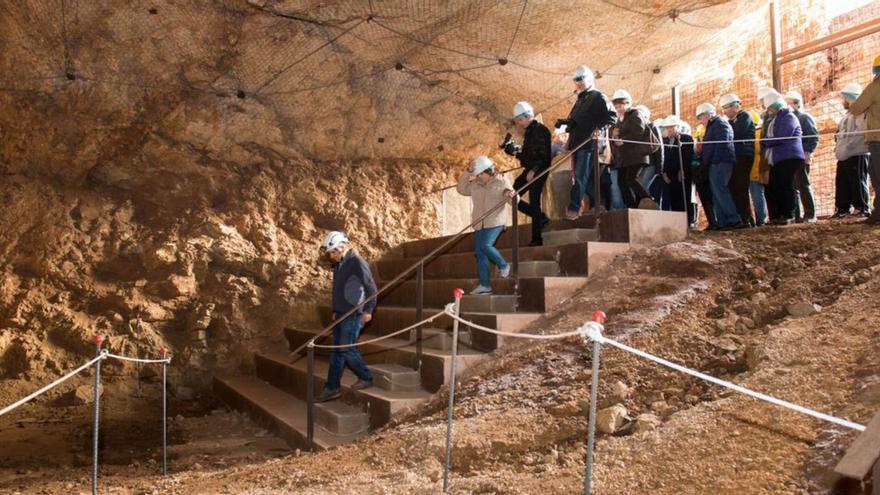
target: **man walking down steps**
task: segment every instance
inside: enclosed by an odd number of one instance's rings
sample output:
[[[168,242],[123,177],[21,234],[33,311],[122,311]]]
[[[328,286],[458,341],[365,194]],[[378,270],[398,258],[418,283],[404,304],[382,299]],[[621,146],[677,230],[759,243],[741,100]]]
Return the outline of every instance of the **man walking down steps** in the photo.
[[[333,265],[332,303],[333,319],[337,319],[376,293],[377,288],[368,265],[365,260],[349,248],[349,240],[343,232],[333,231],[328,234],[319,249]],[[341,378],[346,364],[357,375],[358,380],[350,389],[361,390],[373,386],[372,376],[356,346],[339,349],[333,349],[331,354],[327,381],[323,391],[316,400],[319,403],[341,398]],[[336,346],[356,343],[363,326],[371,320],[377,302],[373,298],[360,311],[356,311],[334,327],[332,344]]]

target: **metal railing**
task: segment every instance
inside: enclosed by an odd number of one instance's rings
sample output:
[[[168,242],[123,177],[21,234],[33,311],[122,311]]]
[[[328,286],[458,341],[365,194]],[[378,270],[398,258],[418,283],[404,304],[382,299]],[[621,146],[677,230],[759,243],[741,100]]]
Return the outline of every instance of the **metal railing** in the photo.
[[[558,168],[576,153],[589,143],[593,141],[592,166],[594,174],[595,198],[599,199],[599,184],[596,149],[598,142],[594,137],[590,137],[554,160],[548,168],[536,175],[517,190],[513,198],[502,200],[492,208],[400,273],[359,304],[335,319],[317,334],[290,353],[298,358],[303,349],[307,349],[307,381],[306,390],[307,412],[307,438],[310,445],[314,445],[314,344],[329,335],[335,326],[361,310],[364,306],[400,283],[415,271],[417,288],[416,299],[416,321],[421,321],[424,302],[424,268],[426,263],[444,251],[467,234],[468,230],[478,225],[486,218],[505,206],[510,201],[513,205],[511,238],[512,248],[511,262],[512,266],[511,274],[514,280],[515,290],[518,290],[519,233],[518,222],[518,209],[519,195],[537,181]],[[422,362],[422,328],[420,324],[416,329],[416,369],[420,371]]]

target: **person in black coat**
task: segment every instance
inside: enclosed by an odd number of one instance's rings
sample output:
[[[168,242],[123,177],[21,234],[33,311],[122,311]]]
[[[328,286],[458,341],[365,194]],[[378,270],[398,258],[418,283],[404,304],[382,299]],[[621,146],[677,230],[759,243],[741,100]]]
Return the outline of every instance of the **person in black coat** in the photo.
[[[671,115],[659,122],[663,135],[663,141],[666,148],[662,173],[660,177],[669,187],[671,207],[672,211],[689,211],[688,207],[691,203],[692,178],[691,169],[691,164],[694,159],[694,140],[692,136],[681,132],[681,122],[676,115]]]
[[[539,246],[543,244],[541,230],[549,222],[549,218],[543,213],[541,203],[542,192],[549,174],[540,175],[551,166],[551,156],[552,138],[549,129],[534,118],[534,111],[531,105],[526,102],[519,102],[513,107],[514,123],[524,131],[523,143],[521,148],[511,141],[505,143],[504,152],[519,159],[524,171],[516,179],[513,185],[514,189],[518,191],[529,182],[536,178],[527,189],[529,196],[529,202],[520,199],[518,203],[518,210],[530,216],[532,224],[532,235],[530,246]]]
[[[592,71],[585,66],[578,66],[573,77],[578,96],[567,119],[558,119],[554,127],[558,128],[565,125],[569,134],[568,150],[577,150],[572,158],[573,182],[570,194],[570,202],[565,217],[570,220],[576,219],[579,215],[584,194],[589,197],[591,207],[597,206],[593,191],[593,173],[592,169],[593,155],[592,143],[586,142],[591,138],[596,137],[599,131],[608,126],[614,124],[617,118],[616,113],[607,97],[599,91],[593,88],[594,78]]]

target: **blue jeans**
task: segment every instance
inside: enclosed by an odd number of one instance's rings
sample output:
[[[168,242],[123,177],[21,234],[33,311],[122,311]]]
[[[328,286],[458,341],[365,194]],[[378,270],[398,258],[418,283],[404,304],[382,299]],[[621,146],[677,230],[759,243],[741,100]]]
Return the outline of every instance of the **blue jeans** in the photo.
[[[610,194],[611,201],[610,206],[610,210],[614,211],[618,210],[622,210],[626,208],[619,183],[618,168],[610,168],[609,174],[611,179]]]
[[[728,184],[733,172],[734,167],[734,163],[711,163],[709,167],[709,181],[712,194],[717,224],[721,228],[731,226],[741,222],[741,218],[737,211],[731,194],[728,187]]]
[[[757,224],[763,224],[767,222],[767,208],[764,193],[764,184],[756,181],[751,181],[749,185],[749,190],[754,205],[755,215],[755,220]]]
[[[589,197],[591,207],[595,206],[592,166],[592,149],[587,148],[578,150],[573,156],[574,180],[570,193],[570,203],[567,210],[579,213],[581,208],[581,202],[585,193]]]
[[[505,268],[507,264],[503,257],[494,244],[501,232],[503,226],[479,229],[474,231],[475,256],[476,256],[479,284],[488,287],[490,286],[490,269],[489,260],[493,262],[501,269]]]
[[[342,349],[333,349],[331,353],[328,376],[324,389],[331,390],[338,390],[341,386],[341,379],[346,363],[359,379],[366,381],[372,381],[372,376],[356,346]],[[336,325],[333,330],[333,345],[343,345],[355,343],[363,327],[360,313],[355,313]],[[334,319],[341,315],[334,313]]]

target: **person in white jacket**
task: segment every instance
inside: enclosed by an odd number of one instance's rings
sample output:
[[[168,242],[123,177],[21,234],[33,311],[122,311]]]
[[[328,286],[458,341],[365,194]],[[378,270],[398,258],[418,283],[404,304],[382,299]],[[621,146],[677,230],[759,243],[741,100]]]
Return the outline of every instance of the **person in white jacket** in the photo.
[[[497,209],[493,212],[488,213],[506,198],[513,198],[516,194],[509,182],[502,176],[497,174],[494,163],[487,156],[478,156],[460,176],[456,189],[460,194],[472,197],[472,223],[479,221],[474,227],[474,241],[479,283],[470,293],[476,295],[493,293],[490,283],[490,260],[498,266],[500,278],[505,278],[509,276],[511,268],[494,244],[501,232],[509,215],[508,205]]]
[[[842,218],[850,215],[854,211],[866,217],[870,217],[868,182],[869,150],[863,134],[867,127],[865,115],[855,116],[847,112],[840,122],[836,137],[835,152],[838,161],[835,179],[835,212],[832,218]],[[849,109],[850,105],[857,99],[862,92],[862,88],[859,84],[854,83],[846,85],[841,92],[841,96],[845,110]]]

